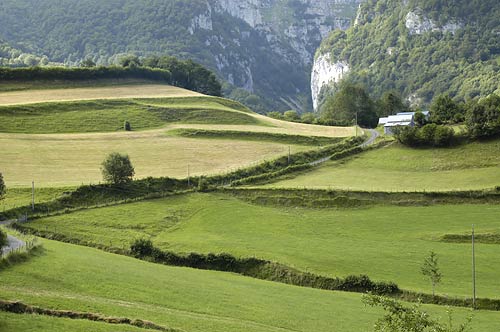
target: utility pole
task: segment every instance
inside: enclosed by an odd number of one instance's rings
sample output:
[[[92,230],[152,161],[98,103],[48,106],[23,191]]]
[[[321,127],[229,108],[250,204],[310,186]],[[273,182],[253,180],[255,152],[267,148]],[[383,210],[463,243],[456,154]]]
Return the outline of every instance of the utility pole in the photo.
[[[187,173],[188,187],[190,186],[190,166],[188,163],[187,169]]]
[[[476,308],[476,278],[475,259],[475,236],[474,223],[472,226],[472,269],[473,289],[473,297],[472,301],[473,310],[477,309]]]
[[[32,201],[31,203],[33,212],[35,209],[35,183],[33,179],[32,184]]]
[[[288,149],[288,165],[290,164],[291,160],[291,146],[289,146]]]

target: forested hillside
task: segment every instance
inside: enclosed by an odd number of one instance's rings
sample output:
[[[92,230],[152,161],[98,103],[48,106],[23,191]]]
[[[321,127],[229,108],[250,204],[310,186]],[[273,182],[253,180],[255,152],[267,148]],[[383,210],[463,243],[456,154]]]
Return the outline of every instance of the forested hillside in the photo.
[[[134,54],[139,56],[158,55],[172,55],[182,59],[189,58],[214,70],[226,81],[225,94],[237,99],[258,110],[267,111],[271,108],[286,110],[291,108],[306,109],[310,107],[309,76],[314,53],[324,37],[335,28],[345,29],[349,26],[360,0],[341,0],[333,2],[325,0],[264,1],[256,0],[152,0],[144,1],[122,0],[2,0],[0,6],[0,37],[13,48],[23,53],[34,54],[49,61],[75,65],[88,58],[100,65],[114,64],[123,54]],[[15,56],[5,52],[3,64],[16,65],[27,65],[37,61],[14,61]]]
[[[318,60],[328,55],[331,64],[342,64],[346,70],[342,78],[364,85],[376,97],[380,97],[385,91],[396,90],[415,104],[425,105],[435,96],[445,93],[459,100],[465,100],[500,92],[500,3],[496,0],[429,0],[421,1],[367,0],[361,7],[354,26],[346,31],[335,31],[323,43],[317,55]]]

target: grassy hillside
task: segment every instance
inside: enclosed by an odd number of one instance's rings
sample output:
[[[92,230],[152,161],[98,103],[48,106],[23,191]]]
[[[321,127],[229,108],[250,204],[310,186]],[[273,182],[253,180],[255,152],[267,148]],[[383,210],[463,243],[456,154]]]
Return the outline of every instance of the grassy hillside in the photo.
[[[67,318],[59,318],[36,315],[20,315],[9,313],[0,312],[0,330],[5,331],[43,332],[61,331],[82,332],[94,331],[92,332],[108,332],[112,331],[143,332],[147,331],[151,332],[151,330],[121,325],[112,325],[104,323],[81,320],[75,320]]]
[[[97,87],[93,86],[85,87],[74,87],[56,88],[53,86],[49,89],[48,87],[40,89],[37,85],[35,88],[19,91],[6,91],[0,93],[0,106],[10,105],[31,104],[51,102],[88,100],[115,99],[150,98],[183,97],[202,96],[202,94],[188,90],[163,84],[149,84],[104,85]],[[17,85],[9,83],[5,83],[4,89],[15,89],[18,85],[20,89],[26,85],[22,84]],[[100,85],[98,80],[95,85]]]
[[[63,234],[68,237],[117,248],[128,248],[131,239],[150,237],[157,246],[177,252],[226,252],[243,257],[257,257],[272,260],[306,271],[333,276],[346,276],[350,274],[366,274],[377,280],[396,282],[401,288],[430,292],[430,283],[420,275],[420,264],[431,249],[438,253],[444,277],[438,289],[439,294],[470,296],[470,249],[468,245],[441,242],[441,237],[446,234],[469,234],[471,222],[476,222],[478,234],[498,231],[500,224],[497,217],[500,209],[497,205],[452,205],[421,207],[396,207],[392,206],[352,209],[325,209],[287,208],[253,205],[224,194],[193,194],[188,195],[84,211],[38,220],[29,225],[35,229]],[[494,245],[480,245],[478,251],[478,297],[498,297],[500,290],[497,280],[499,269],[496,263],[498,248]]]
[[[49,103],[32,105],[12,106],[6,106],[0,107],[0,118],[2,122],[0,130],[4,132],[21,133],[63,133],[123,131],[124,121],[129,121],[133,129],[137,130],[161,127],[168,123],[186,123],[259,125],[259,121],[250,115],[230,110],[220,109],[216,107],[212,108],[201,100],[193,101],[189,104],[180,105],[176,103],[166,103],[162,105],[157,104],[151,105],[152,102],[139,102],[132,100],[114,100],[112,101],[97,101],[62,103]]]
[[[72,186],[101,180],[100,163],[108,153],[116,151],[129,154],[136,169],[137,177],[157,176],[186,177],[188,164],[192,175],[221,173],[286,154],[290,146],[292,154],[337,141],[337,137],[345,137],[353,134],[353,128],[327,127],[294,123],[273,119],[254,113],[239,103],[226,99],[199,95],[187,90],[162,85],[140,84],[125,84],[99,81],[95,84],[111,84],[99,88],[71,86],[65,89],[59,89],[56,81],[52,89],[32,89],[0,93],[0,101],[4,95],[4,103],[17,104],[0,106],[0,142],[4,148],[0,153],[0,167],[8,186],[29,186],[33,179],[40,186]],[[132,132],[123,131],[124,121],[131,122]],[[68,98],[82,100],[68,101]]]
[[[8,188],[4,199],[0,200],[0,210],[3,211],[14,208],[14,207],[25,206],[31,204],[32,198],[32,191],[31,187],[26,187],[24,188]],[[35,203],[41,203],[53,200],[61,196],[66,192],[69,192],[75,189],[74,187],[68,187],[38,188],[38,185],[35,190]]]
[[[130,258],[104,253],[97,250],[44,240],[45,254],[1,272],[2,282],[0,286],[1,298],[14,299],[47,308],[97,312],[106,315],[145,319],[156,323],[188,332],[260,331],[336,331],[349,332],[370,331],[375,320],[382,314],[379,310],[365,307],[361,302],[361,295],[302,288],[255,280],[226,273],[163,266],[140,261]],[[477,312],[474,321],[474,331],[492,331],[500,328],[497,312]],[[425,310],[443,319],[446,315],[443,307],[425,306]],[[455,309],[457,319],[462,319],[470,313],[464,309]],[[10,322],[10,315],[2,314],[9,317],[9,324],[23,324],[21,317]],[[116,331],[117,327],[111,326],[105,331]],[[99,328],[103,325],[95,324]]]
[[[265,187],[316,188],[335,188],[376,191],[442,191],[492,188],[500,185],[500,139],[482,142],[476,142],[452,148],[438,149],[413,149],[396,144],[380,149],[370,151],[356,156],[350,159],[336,162],[330,162],[310,172],[288,179],[267,185]]]

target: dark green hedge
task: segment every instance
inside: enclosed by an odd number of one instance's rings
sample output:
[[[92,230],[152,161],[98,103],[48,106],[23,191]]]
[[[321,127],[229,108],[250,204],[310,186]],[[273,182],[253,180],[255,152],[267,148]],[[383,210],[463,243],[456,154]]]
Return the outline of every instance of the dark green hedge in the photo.
[[[188,267],[207,270],[213,270],[238,273],[247,276],[259,279],[272,281],[305,287],[317,288],[327,290],[336,290],[352,292],[370,292],[381,295],[390,295],[397,294],[401,291],[395,283],[375,282],[365,275],[355,276],[352,275],[345,278],[332,278],[299,271],[277,263],[255,258],[238,258],[226,253],[218,254],[210,254],[204,255],[196,253],[191,253],[185,256],[167,251],[163,251],[158,248],[154,247],[150,240],[140,239],[132,243],[130,252],[134,257],[145,260],[168,265]]]
[[[99,67],[81,68],[71,67],[38,67],[14,68],[0,67],[0,80],[7,81],[40,80],[70,80],[74,81],[81,80],[106,79],[122,79],[126,78],[147,79],[165,82],[171,85],[171,73],[166,70],[141,67],[120,67],[116,66],[106,67],[103,66]]]

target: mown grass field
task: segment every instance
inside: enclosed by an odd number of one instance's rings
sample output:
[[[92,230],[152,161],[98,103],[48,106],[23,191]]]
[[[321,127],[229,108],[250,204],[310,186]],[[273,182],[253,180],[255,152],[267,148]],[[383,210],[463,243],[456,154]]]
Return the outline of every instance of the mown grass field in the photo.
[[[46,308],[96,312],[104,315],[144,319],[163,325],[183,330],[187,332],[206,331],[222,332],[227,331],[318,331],[367,332],[372,330],[372,325],[382,313],[379,309],[365,307],[362,303],[360,294],[334,292],[303,288],[256,280],[227,273],[164,266],[106,253],[97,250],[44,240],[45,254],[1,272],[0,294],[2,298],[10,300],[14,299]],[[500,328],[500,314],[496,312],[476,312],[473,331],[494,331]],[[442,319],[446,316],[444,307],[424,306],[425,310]],[[80,328],[95,325],[97,331],[102,325],[95,323],[65,321],[59,324],[75,324]],[[461,320],[471,312],[466,309],[455,309],[456,319]],[[21,318],[10,321],[10,315],[3,313],[1,317],[9,316],[9,324],[16,326],[27,325]],[[33,321],[42,324],[49,324],[47,317]],[[131,330],[109,326],[105,331]]]
[[[328,163],[304,174],[266,185],[266,187],[287,188],[331,188],[376,191],[436,191],[469,190],[492,188],[500,185],[500,140],[482,142],[476,142],[453,148],[443,149],[417,149],[407,148],[397,144],[364,153],[350,159]]]
[[[158,85],[159,82],[145,79],[136,79],[132,78],[128,79],[120,78],[114,79],[104,79],[82,80],[68,80],[64,79],[54,80],[36,80],[4,81],[0,82],[0,92],[10,92],[32,90],[66,89],[81,88],[93,88],[102,87],[123,86],[130,85],[151,84]]]
[[[10,105],[31,104],[52,102],[88,100],[117,99],[144,98],[178,97],[201,96],[201,94],[188,90],[163,84],[129,84],[123,85],[92,87],[74,87],[70,89],[66,88],[60,89],[56,88],[48,89],[32,89],[21,91],[14,91],[0,92],[0,105]]]
[[[186,178],[189,164],[190,176],[222,173],[265,160],[274,158],[288,153],[289,144],[241,140],[235,141],[223,139],[196,139],[168,136],[162,131],[149,131],[135,133],[45,135],[28,135],[0,134],[0,144],[3,148],[0,152],[0,168],[8,187],[29,187],[34,179],[38,187],[73,186],[91,183],[98,183],[102,178],[100,166],[107,154],[115,151],[128,154],[135,168],[137,179],[149,176],[166,176],[180,178]],[[306,146],[292,146],[292,153],[314,148]]]
[[[451,205],[420,207],[405,207],[385,206],[360,209],[321,209],[287,208],[253,205],[224,194],[193,194],[111,207],[89,210],[37,220],[29,227],[63,234],[69,237],[118,248],[128,248],[132,239],[149,238],[159,247],[177,252],[219,253],[225,252],[242,257],[257,257],[279,262],[302,270],[330,276],[341,276],[365,274],[376,280],[396,282],[401,288],[431,293],[430,283],[420,274],[420,267],[425,256],[433,249],[439,256],[444,280],[437,290],[438,294],[465,297],[471,296],[470,244],[448,243],[440,241],[444,234],[470,234],[471,223],[475,223],[478,234],[498,231],[500,227],[500,205]],[[500,268],[496,263],[500,258],[497,245],[477,244],[478,296],[498,298],[500,291],[498,280]]]

